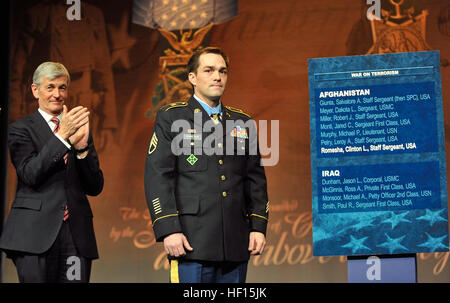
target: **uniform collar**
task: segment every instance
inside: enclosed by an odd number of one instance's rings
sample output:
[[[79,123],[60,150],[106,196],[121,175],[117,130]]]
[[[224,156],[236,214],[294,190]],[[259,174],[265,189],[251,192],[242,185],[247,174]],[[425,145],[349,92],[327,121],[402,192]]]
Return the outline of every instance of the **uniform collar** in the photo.
[[[199,103],[201,105],[208,115],[209,116],[211,116],[213,114],[221,114],[222,112],[222,105],[220,100],[219,103],[216,107],[213,108],[211,107],[194,94],[193,96]]]

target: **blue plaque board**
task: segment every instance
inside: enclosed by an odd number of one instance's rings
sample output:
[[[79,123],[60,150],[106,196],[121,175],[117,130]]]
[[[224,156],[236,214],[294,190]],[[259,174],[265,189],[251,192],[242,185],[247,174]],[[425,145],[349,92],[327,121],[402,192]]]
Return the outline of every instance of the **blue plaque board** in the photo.
[[[309,78],[313,231],[313,250],[315,256],[344,255],[378,255],[444,251],[449,251],[447,195],[444,128],[439,51],[418,52],[312,59],[308,60]]]

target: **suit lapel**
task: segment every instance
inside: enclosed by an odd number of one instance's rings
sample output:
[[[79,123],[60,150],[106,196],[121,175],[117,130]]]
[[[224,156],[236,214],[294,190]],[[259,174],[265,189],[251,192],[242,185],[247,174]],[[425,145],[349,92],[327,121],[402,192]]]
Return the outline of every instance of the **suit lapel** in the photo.
[[[35,129],[41,143],[45,144],[53,135],[53,133],[48,124],[42,116],[37,110],[33,115],[30,116],[30,121],[33,129]]]
[[[35,113],[30,116],[30,122],[33,129],[35,129],[37,134],[40,145],[44,145],[47,142],[54,136],[53,132],[41,114],[37,111]],[[69,151],[68,156],[68,163],[63,165],[67,168],[66,170],[66,174],[69,169],[72,163],[72,160],[73,156],[71,152],[72,151]]]

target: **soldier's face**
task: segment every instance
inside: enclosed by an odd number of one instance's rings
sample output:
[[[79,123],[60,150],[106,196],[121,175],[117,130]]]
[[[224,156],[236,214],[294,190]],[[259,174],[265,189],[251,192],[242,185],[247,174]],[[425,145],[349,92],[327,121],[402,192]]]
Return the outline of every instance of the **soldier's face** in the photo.
[[[51,115],[58,115],[62,112],[64,104],[68,94],[67,76],[61,76],[51,80],[44,77],[43,78],[39,87],[39,88],[34,84],[31,86],[34,97],[38,100],[39,108],[45,112]]]
[[[204,101],[208,101],[217,102],[224,92],[227,80],[227,68],[225,60],[221,55],[212,53],[204,53],[199,58],[199,66],[195,74],[194,72],[189,73],[189,80],[194,87],[194,94]]]

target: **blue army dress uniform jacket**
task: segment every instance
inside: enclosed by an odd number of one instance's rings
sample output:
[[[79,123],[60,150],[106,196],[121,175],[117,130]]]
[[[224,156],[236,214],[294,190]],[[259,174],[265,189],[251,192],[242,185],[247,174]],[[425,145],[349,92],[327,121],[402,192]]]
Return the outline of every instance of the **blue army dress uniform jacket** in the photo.
[[[266,234],[269,207],[266,178],[257,146],[257,135],[250,133],[249,127],[254,121],[246,114],[234,108],[223,106],[221,123],[223,132],[215,132],[214,128],[204,127],[206,121],[213,121],[195,98],[191,97],[188,102],[177,102],[164,106],[158,111],[146,159],[145,174],[145,187],[146,197],[152,220],[156,241],[162,241],[167,236],[174,233],[183,233],[193,248],[184,258],[189,260],[208,261],[247,261],[250,255],[248,249],[250,231],[257,231]],[[186,127],[176,127],[171,131],[173,123],[178,120],[183,122]],[[177,145],[185,147],[185,152],[181,153],[175,149]],[[256,152],[250,153],[251,141],[256,145]],[[182,138],[188,146],[178,143]],[[208,146],[216,147],[212,154]],[[226,128],[227,123],[234,126],[230,129]]]

